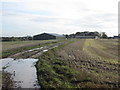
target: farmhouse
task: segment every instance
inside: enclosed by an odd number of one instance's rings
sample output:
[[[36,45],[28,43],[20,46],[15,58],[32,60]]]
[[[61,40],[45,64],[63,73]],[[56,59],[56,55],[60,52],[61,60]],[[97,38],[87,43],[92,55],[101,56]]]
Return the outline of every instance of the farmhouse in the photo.
[[[62,35],[57,34],[53,33],[44,33],[40,34],[33,36],[33,39],[36,40],[44,40],[57,39],[62,39],[66,38]]]

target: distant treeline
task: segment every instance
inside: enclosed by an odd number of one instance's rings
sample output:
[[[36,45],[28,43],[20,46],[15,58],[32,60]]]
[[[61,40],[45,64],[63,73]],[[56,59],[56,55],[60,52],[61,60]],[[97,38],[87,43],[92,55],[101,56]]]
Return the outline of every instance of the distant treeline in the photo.
[[[63,35],[67,38],[76,38],[76,36],[97,36],[99,38],[111,39],[112,38],[120,38],[120,34],[117,36],[112,37],[108,37],[106,33],[104,32],[98,33],[100,32],[94,31],[96,32],[83,31],[85,32],[77,32],[74,34],[65,34]],[[20,41],[33,40],[33,37],[31,36],[27,36],[25,37],[0,37],[0,41]]]
[[[0,40],[3,41],[21,41],[32,40],[32,37],[30,36],[26,36],[28,37],[1,37]]]
[[[96,36],[102,38],[108,38],[107,34],[104,32],[98,33],[100,32],[95,31],[95,32],[84,31],[86,32],[77,32],[74,34],[68,34],[70,35],[66,34],[65,37],[68,38],[75,38],[77,36]]]

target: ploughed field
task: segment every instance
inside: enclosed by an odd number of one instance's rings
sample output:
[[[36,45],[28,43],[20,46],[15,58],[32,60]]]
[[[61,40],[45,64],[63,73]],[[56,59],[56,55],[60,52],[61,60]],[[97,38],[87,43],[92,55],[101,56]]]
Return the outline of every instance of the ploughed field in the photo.
[[[70,66],[71,67],[76,69],[74,70],[78,70],[80,73],[84,73],[80,76],[79,76],[76,78],[79,82],[83,80],[83,82],[85,78],[88,77],[91,82],[94,83],[103,85],[116,86],[118,85],[118,41],[116,40],[100,40],[89,39],[85,40],[79,40],[63,48],[60,53],[57,53],[65,60],[67,60]],[[81,85],[85,82],[79,84],[81,84]]]
[[[80,40],[75,40],[75,41],[60,47],[49,51],[42,55],[40,58],[41,61],[38,61],[37,66],[38,74],[38,78],[42,87],[65,87],[70,88],[74,87],[85,88],[99,88],[103,87],[104,88],[115,87],[119,87],[118,82],[118,73],[119,69],[118,54],[118,40],[116,39],[78,39]]]

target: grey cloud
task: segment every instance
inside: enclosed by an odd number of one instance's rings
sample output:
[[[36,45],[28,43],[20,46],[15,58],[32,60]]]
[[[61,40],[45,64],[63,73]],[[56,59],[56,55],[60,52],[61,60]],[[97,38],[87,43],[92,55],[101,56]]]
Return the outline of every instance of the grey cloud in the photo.
[[[59,19],[58,18],[54,18],[42,17],[38,17],[34,19],[32,19],[32,21],[39,22],[55,22]]]
[[[112,22],[116,21],[116,14],[110,13],[106,13],[104,14],[98,14],[94,15],[96,14],[92,15],[86,16],[81,19],[68,19],[60,18],[56,18],[50,17],[52,18],[48,17],[40,17],[33,19],[32,20],[36,22],[59,22],[60,19],[62,21],[63,19],[63,22],[68,21],[66,23],[62,23],[66,26],[74,26],[84,28],[105,28],[107,27],[103,24],[108,22]]]
[[[71,23],[70,24],[66,24],[66,25],[70,25],[79,26],[83,28],[106,28],[106,25],[105,27],[103,23],[113,22],[113,23],[117,21],[117,20],[116,16],[118,15],[111,13],[105,13],[103,14],[97,14],[86,16],[85,17],[81,19],[75,20]]]
[[[70,26],[71,25],[84,28],[104,28],[104,25],[103,27],[102,22],[98,21],[95,17],[89,16],[83,18],[81,19],[77,19],[72,21],[74,22],[67,24],[66,25]]]
[[[104,21],[109,22],[116,22],[117,18],[116,19],[117,15],[118,14],[108,13],[104,13],[106,14],[94,15],[96,18],[99,18]]]

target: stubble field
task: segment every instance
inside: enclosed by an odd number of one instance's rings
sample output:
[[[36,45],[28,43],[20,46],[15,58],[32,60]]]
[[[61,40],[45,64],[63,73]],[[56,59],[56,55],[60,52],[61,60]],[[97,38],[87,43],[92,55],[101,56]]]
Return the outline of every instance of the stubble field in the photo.
[[[45,70],[44,73],[39,73],[39,69],[38,72],[38,76],[40,76],[41,74],[40,81],[41,79],[44,81],[40,82],[43,86],[48,87],[70,87],[90,88],[102,88],[100,87],[107,88],[112,88],[119,87],[118,84],[119,75],[118,74],[119,69],[118,54],[118,40],[116,39],[80,39],[76,41],[62,47],[58,49],[56,49],[52,51],[46,52],[46,54],[40,58],[41,60],[38,64],[39,68],[41,68],[40,70],[41,72],[43,67],[45,69],[47,66],[48,65],[51,69],[48,71]],[[67,78],[67,80],[64,82],[63,81],[63,78]],[[50,85],[47,86],[45,82],[47,82],[50,84]],[[57,77],[57,81],[53,81],[54,77],[56,79]],[[69,73],[66,75],[64,70]],[[48,77],[50,77],[50,75],[53,75],[53,77],[49,78]],[[65,86],[62,84],[64,83],[65,85],[67,82],[67,85]],[[40,62],[43,63],[43,62],[46,64],[40,64]],[[48,73],[49,76],[46,75],[45,73]],[[59,62],[64,62],[64,64],[63,64]],[[69,75],[72,75],[72,77],[69,77]],[[50,80],[51,82],[51,84],[49,83]],[[58,85],[56,84],[58,81]],[[69,70],[68,68],[69,66]],[[76,73],[77,71],[77,75]]]

